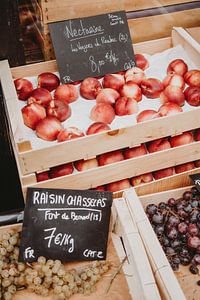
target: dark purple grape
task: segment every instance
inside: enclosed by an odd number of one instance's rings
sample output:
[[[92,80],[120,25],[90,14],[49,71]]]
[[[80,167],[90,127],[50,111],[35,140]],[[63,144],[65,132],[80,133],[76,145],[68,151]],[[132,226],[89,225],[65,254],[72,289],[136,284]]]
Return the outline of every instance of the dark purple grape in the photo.
[[[166,209],[167,205],[165,202],[160,202],[158,206],[159,209],[162,210]]]
[[[178,231],[181,233],[185,234],[187,232],[188,226],[185,222],[182,222],[178,224]]]
[[[187,201],[191,200],[192,194],[192,192],[191,191],[187,191],[183,193],[183,199]]]
[[[160,240],[161,245],[164,247],[166,247],[170,245],[169,239],[165,236],[163,236]]]
[[[168,224],[172,226],[177,226],[180,222],[179,218],[175,216],[171,215],[168,220]]]
[[[198,267],[195,265],[191,265],[189,268],[190,272],[193,274],[198,274],[199,272]]]
[[[174,227],[172,227],[172,228],[168,230],[167,235],[168,238],[173,240],[177,238],[178,234],[178,232],[176,228]]]
[[[192,194],[195,195],[199,193],[197,188],[196,187],[192,187],[191,190]]]
[[[170,198],[170,200],[169,198],[167,202],[170,207],[172,207],[176,204],[176,200],[174,198]]]
[[[180,264],[180,258],[178,256],[174,256],[172,259],[172,261],[176,264]]]
[[[192,259],[192,263],[193,262],[198,265],[200,265],[200,254],[195,254]]]
[[[184,257],[188,257],[190,255],[188,249],[184,247],[182,248],[181,249],[179,253],[180,256]]]
[[[161,236],[164,232],[164,225],[160,224],[159,224],[155,227],[155,232],[157,236]]]
[[[191,202],[192,209],[193,208],[198,207],[199,203],[196,199],[193,199]]]
[[[200,280],[198,280],[197,283],[198,286],[200,286]]]
[[[186,243],[187,239],[187,238],[186,234],[181,234],[180,239],[183,243]]]
[[[191,248],[195,249],[200,246],[200,241],[199,237],[195,236],[190,236],[187,241],[187,245],[190,249]]]
[[[178,271],[179,267],[179,264],[177,264],[172,261],[170,261],[170,264],[173,271]]]
[[[180,260],[182,265],[187,266],[185,265],[189,265],[191,260],[190,257],[184,257],[180,256]]]
[[[198,213],[197,216],[197,222],[199,222],[200,220],[200,213]]]
[[[154,204],[150,204],[146,207],[146,211],[150,216],[154,215],[157,211],[158,210],[156,205]]]
[[[198,220],[197,217],[199,213],[199,212],[195,210],[190,214],[189,221],[190,219],[190,223],[197,223]]]
[[[162,224],[164,219],[162,214],[161,213],[157,211],[152,217],[152,222],[155,224]]]
[[[193,236],[197,236],[199,232],[199,230],[196,224],[191,224],[193,223],[189,224],[188,229],[188,233]]]
[[[181,241],[178,239],[174,239],[176,240],[172,240],[170,244],[172,248],[176,249],[180,247],[181,245]]]
[[[185,204],[186,203],[182,200],[181,199],[178,203],[177,201],[176,208],[178,210],[182,210],[184,208]]]
[[[181,210],[177,210],[179,211],[177,212],[180,217],[184,219],[186,219],[188,217],[188,213],[186,213],[183,209],[179,209]]]
[[[187,213],[188,213],[192,212],[192,208],[191,204],[189,204],[182,209]]]
[[[167,256],[171,256],[175,254],[175,250],[171,247],[166,247],[165,250],[165,252]]]

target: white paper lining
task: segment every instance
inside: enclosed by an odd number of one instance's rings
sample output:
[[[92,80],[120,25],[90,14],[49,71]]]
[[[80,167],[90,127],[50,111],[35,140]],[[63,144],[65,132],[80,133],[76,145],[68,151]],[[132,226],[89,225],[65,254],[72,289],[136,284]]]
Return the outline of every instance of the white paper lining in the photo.
[[[189,70],[197,68],[193,62],[190,59],[187,54],[182,47],[183,46],[178,45],[178,46],[168,49],[160,53],[157,53],[153,55],[144,54],[149,62],[149,69],[145,70],[146,78],[150,78],[151,77],[156,78],[162,81],[166,75],[167,65],[173,60],[179,58],[183,59],[187,63]],[[79,96],[78,100],[70,104],[71,109],[72,113],[71,117],[64,122],[62,122],[63,127],[66,128],[71,126],[76,127],[85,132],[87,129],[93,122],[89,117],[92,107],[96,104],[96,100],[87,100]],[[136,114],[125,116],[116,116],[112,123],[110,125],[111,129],[117,129],[126,127],[131,126],[137,123],[136,118],[137,114],[142,111],[146,109],[151,109],[158,110],[161,105],[159,98],[155,99],[148,99],[143,94],[142,101],[138,102],[139,112]],[[24,125],[24,134],[25,132],[24,140],[30,140],[32,145],[32,149],[38,149],[56,144],[57,144],[57,141],[49,142],[41,139],[37,137],[35,131],[29,128]],[[33,83],[34,88],[38,87],[37,86],[37,77],[24,77]],[[182,108],[184,112],[190,110],[197,109],[197,107],[193,107],[186,103]],[[18,101],[20,109],[26,105],[26,101]],[[79,90],[80,84],[75,87]],[[58,72],[54,74],[60,75]]]

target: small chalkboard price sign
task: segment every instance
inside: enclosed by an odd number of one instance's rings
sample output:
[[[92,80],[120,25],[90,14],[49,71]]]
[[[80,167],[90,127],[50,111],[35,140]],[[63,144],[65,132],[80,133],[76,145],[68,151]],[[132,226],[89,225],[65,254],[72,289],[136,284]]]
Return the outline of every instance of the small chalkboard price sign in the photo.
[[[111,209],[112,203],[112,193],[106,192],[83,190],[50,189],[38,188],[28,188],[27,195],[26,204],[24,212],[24,218],[20,248],[20,253],[19,257],[20,261],[32,262],[36,261],[39,256],[44,256],[49,259],[59,259],[64,262],[70,261],[93,260],[99,260],[106,259],[107,244]]]
[[[189,175],[195,185],[199,192],[200,192],[200,173],[196,174],[193,174]]]
[[[68,83],[81,80],[87,77],[94,77],[125,70],[135,66],[134,55],[132,44],[125,11],[120,11],[89,17],[79,18],[52,23],[48,24],[54,48],[60,76],[62,83]]]

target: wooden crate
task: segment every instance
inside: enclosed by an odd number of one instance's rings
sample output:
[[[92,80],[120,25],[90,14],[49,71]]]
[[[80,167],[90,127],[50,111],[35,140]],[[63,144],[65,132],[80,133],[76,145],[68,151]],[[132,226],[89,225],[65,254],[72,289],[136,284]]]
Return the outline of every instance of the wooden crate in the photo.
[[[137,186],[133,186],[138,196],[142,196],[145,195],[159,192],[164,191],[171,189],[176,189],[182,187],[190,186],[192,183],[191,179],[190,179],[189,175],[194,174],[200,173],[200,168],[195,168],[195,169],[183,172],[184,173],[177,174],[167,177],[147,183],[144,183]],[[119,191],[114,193],[115,197],[122,197],[123,193],[123,191]]]
[[[26,175],[35,172],[39,172],[60,164],[81,159],[89,159],[103,153],[122,148],[138,146],[139,144],[153,140],[161,137],[175,135],[185,131],[200,127],[199,113],[200,109],[193,110],[172,116],[155,119],[148,122],[141,123],[128,127],[117,130],[111,130],[105,133],[101,133],[84,137],[35,150],[32,149],[31,140],[26,140],[23,131],[23,124],[21,112],[18,106],[18,100],[12,78],[32,76],[37,76],[40,72],[50,71],[52,72],[57,71],[57,66],[55,61],[41,63],[18,67],[10,70],[6,61],[0,62],[0,76],[8,112],[8,116],[14,139],[15,147],[22,175]],[[181,28],[175,28],[172,32],[172,36],[167,38],[141,43],[134,45],[134,49],[138,52],[143,52],[151,54],[159,52],[178,44],[182,45],[195,64],[200,68],[200,51],[190,44],[187,32]]]
[[[143,41],[169,36],[174,25],[175,26],[192,27],[200,25],[199,17],[200,9],[196,3],[198,1],[190,1],[191,9],[187,9],[187,0],[182,1],[178,0],[147,1],[147,0],[138,1],[126,0],[106,0],[108,1],[100,0],[96,1],[90,0],[76,0],[72,1],[64,0],[39,0],[40,10],[40,15],[43,27],[43,52],[45,60],[50,60],[55,58],[53,47],[48,28],[48,23],[60,21],[74,18],[90,16],[106,13],[119,10],[125,10],[129,19],[128,22],[131,34],[132,42],[137,43]],[[145,27],[149,30],[144,30]]]
[[[106,132],[88,136],[39,149],[32,149],[31,140],[25,140],[23,133],[23,122],[21,112],[18,106],[18,101],[13,82],[13,78],[31,76],[35,76],[44,71],[57,71],[57,66],[55,61],[47,62],[14,68],[10,70],[6,61],[1,62],[0,76],[6,101],[11,130],[13,146],[15,153],[23,189],[25,194],[27,186],[32,186],[66,188],[78,188],[87,189],[118,180],[135,176],[148,172],[183,163],[199,159],[200,149],[200,142],[197,142],[179,147],[151,154],[147,156],[126,160],[115,164],[109,165],[86,171],[49,180],[41,183],[36,183],[36,177],[35,172],[40,172],[57,165],[82,159],[88,159],[103,153],[118,149],[137,146],[142,143],[147,142],[162,137],[174,135],[200,127],[200,121],[199,116],[200,108],[172,116],[155,119],[147,122],[137,124],[133,126],[117,130],[111,130]],[[190,43],[191,37],[186,31],[181,28],[175,28],[172,32],[172,37],[137,44],[133,47],[139,52],[143,52],[151,54],[167,49],[180,43],[195,63],[200,67],[200,52],[199,48]]]
[[[96,299],[101,300],[101,299],[110,300],[117,299],[122,300],[126,299],[127,300],[135,299],[146,300],[150,299],[159,300],[161,299],[144,247],[137,228],[133,222],[129,212],[128,206],[126,204],[125,199],[121,198],[122,199],[115,199],[113,202],[109,241],[108,242],[108,251],[107,258],[112,264],[111,270],[104,277],[97,285],[97,292],[91,294],[91,296],[87,296],[88,300]],[[16,300],[38,300],[47,299],[35,295],[26,291],[21,291],[16,294],[14,298]],[[4,231],[10,229],[21,231],[21,225],[17,224],[8,226],[0,227],[0,231]],[[116,276],[111,285],[108,294],[106,291],[110,283],[112,276],[121,264],[121,268],[119,272]],[[65,264],[69,267],[74,267],[81,263]],[[79,300],[81,296],[78,294],[72,297],[75,300]],[[48,300],[52,300],[52,298],[48,296]]]
[[[161,295],[162,299],[178,300],[189,299],[200,299],[200,291],[196,283],[198,278],[190,272],[188,266],[184,266],[180,265],[179,271],[173,272],[166,256],[161,246],[145,213],[144,208],[149,204],[153,203],[157,204],[161,202],[166,202],[169,198],[173,197],[176,199],[180,198],[180,197],[184,191],[189,190],[191,186],[182,188],[165,191],[138,197],[133,189],[125,191],[124,196],[126,200],[130,210],[133,220],[137,226],[146,249],[159,289],[161,291]]]
[[[32,174],[25,176],[21,176],[23,193],[26,195],[27,187],[30,186],[34,187],[57,188],[67,188],[76,189],[77,187],[80,189],[89,189],[120,180],[133,177],[158,170],[188,162],[198,160],[200,159],[200,142],[195,142],[183,146],[172,148],[162,151],[156,152],[135,158],[125,160],[115,163],[99,167],[84,171],[78,172],[60,177],[39,182],[36,181],[36,175]],[[196,168],[183,174],[177,174],[164,179],[158,180],[145,184],[138,188],[143,194],[148,193],[152,189],[154,190],[164,185],[167,180],[174,182],[175,185],[180,182],[182,176],[188,177],[189,172],[193,173],[200,172],[200,168]]]

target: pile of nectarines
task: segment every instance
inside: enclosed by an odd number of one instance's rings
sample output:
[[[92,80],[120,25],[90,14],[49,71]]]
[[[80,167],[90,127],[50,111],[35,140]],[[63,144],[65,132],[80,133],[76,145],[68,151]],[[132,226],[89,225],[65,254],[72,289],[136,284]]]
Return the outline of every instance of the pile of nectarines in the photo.
[[[22,112],[24,123],[25,125],[35,131],[37,136],[42,139],[49,141],[57,140],[59,142],[83,136],[86,134],[93,134],[111,129],[110,125],[116,117],[135,115],[137,122],[140,122],[160,117],[176,114],[183,111],[182,108],[186,102],[192,106],[200,106],[200,70],[188,70],[188,66],[186,62],[181,59],[176,59],[170,62],[167,68],[165,77],[160,79],[146,76],[146,69],[150,66],[148,61],[143,54],[135,54],[136,67],[124,71],[95,78],[89,77],[80,82],[75,82],[71,84],[60,84],[60,80],[58,76],[53,73],[47,72],[39,74],[36,88],[28,79],[22,78],[18,78],[14,82],[19,99],[25,102]],[[94,123],[90,124],[86,132],[74,126],[63,127],[68,124],[68,119],[73,117],[73,112],[70,105],[79,99],[79,101],[93,102],[93,106],[89,112],[89,117]],[[149,109],[141,110],[140,103],[144,99],[158,99],[160,106],[157,110],[153,109]]]

